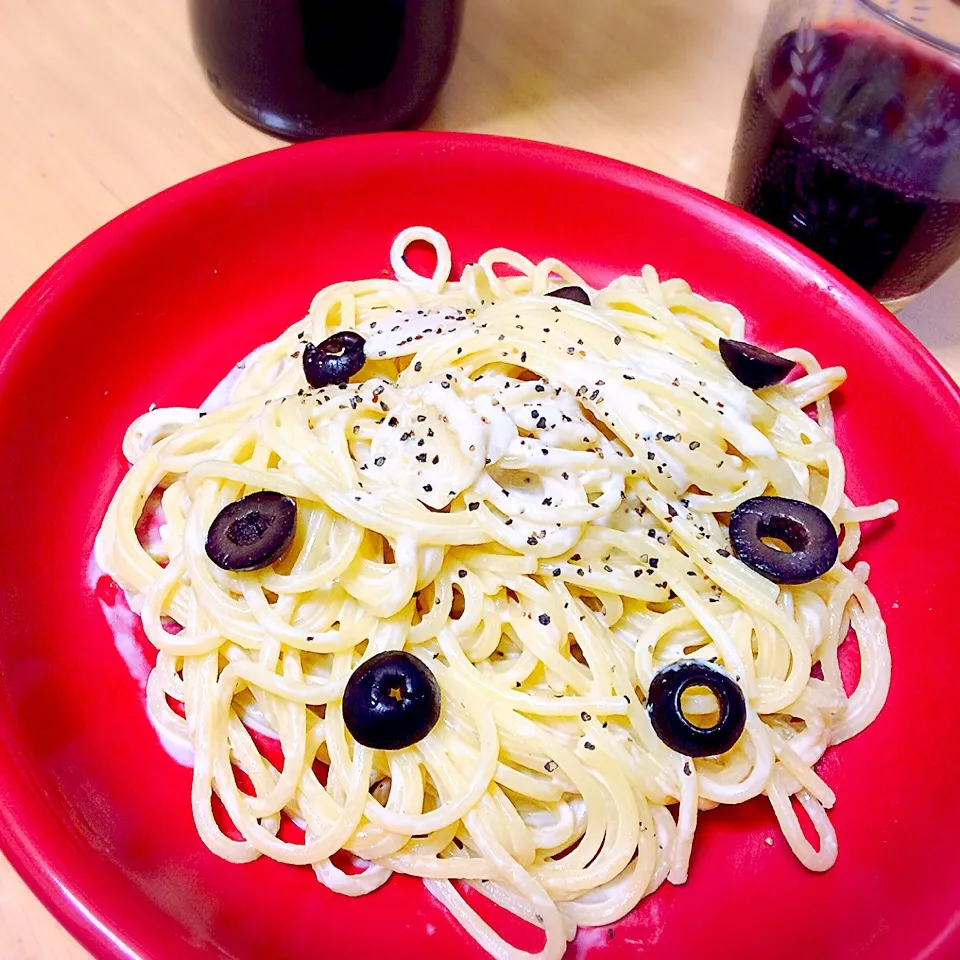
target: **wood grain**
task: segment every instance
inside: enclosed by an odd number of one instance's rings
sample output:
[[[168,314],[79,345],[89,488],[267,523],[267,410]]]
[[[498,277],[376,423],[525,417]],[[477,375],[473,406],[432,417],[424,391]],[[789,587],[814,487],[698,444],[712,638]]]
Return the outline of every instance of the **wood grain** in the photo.
[[[222,163],[281,145],[227,113],[209,92],[191,51],[182,0],[0,0],[0,116],[4,161],[0,183],[0,309],[4,310],[42,271],[79,240],[118,213],[169,185]],[[721,195],[744,83],[766,3],[757,0],[469,0],[463,42],[450,81],[427,127],[489,132],[545,140],[591,150],[648,167]],[[0,956],[9,960],[76,960],[88,956],[52,919],[5,862],[0,859]],[[960,371],[960,351],[952,327],[938,318],[932,327],[938,353]]]

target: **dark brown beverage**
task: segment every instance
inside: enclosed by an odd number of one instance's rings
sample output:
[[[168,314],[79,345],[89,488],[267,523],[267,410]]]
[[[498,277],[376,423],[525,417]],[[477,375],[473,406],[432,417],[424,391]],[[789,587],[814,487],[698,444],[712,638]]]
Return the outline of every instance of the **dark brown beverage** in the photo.
[[[452,63],[461,21],[463,0],[190,0],[189,11],[196,52],[218,97],[235,113],[266,131],[294,140],[394,129],[416,124],[425,117],[435,102]]]
[[[795,31],[780,38],[763,65],[753,71],[745,98],[728,190],[728,199],[787,233],[838,267],[880,299],[894,300],[921,292],[960,257],[960,75],[945,58],[898,42],[868,28],[839,28]]]

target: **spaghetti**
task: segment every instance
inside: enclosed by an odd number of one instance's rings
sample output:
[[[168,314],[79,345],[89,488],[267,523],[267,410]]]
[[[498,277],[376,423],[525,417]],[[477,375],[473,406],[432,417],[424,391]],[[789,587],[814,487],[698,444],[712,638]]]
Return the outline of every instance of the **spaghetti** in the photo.
[[[159,655],[147,687],[150,717],[165,740],[194,751],[192,807],[201,838],[215,854],[237,863],[263,856],[313,867],[320,882],[346,895],[368,894],[396,872],[417,875],[477,941],[498,959],[533,956],[508,944],[468,904],[452,881],[463,881],[544,931],[543,960],[560,957],[578,927],[613,923],[664,882],[685,881],[699,811],[767,795],[791,849],[810,870],[829,869],[838,851],[828,814],[835,795],[812,767],[828,748],[866,728],[882,708],[891,675],[885,628],[861,562],[852,566],[861,522],[887,516],[897,504],[854,507],[844,493],[845,462],[835,443],[829,395],[846,377],[800,349],[780,351],[804,369],[797,379],[754,393],[731,376],[717,352],[720,337],[742,339],[745,323],[736,308],[699,297],[682,279],[661,280],[652,267],[596,290],[555,258],[536,263],[508,249],[490,250],[452,282],[450,248],[436,231],[414,227],[397,237],[390,256],[396,277],[334,284],[317,294],[306,318],[248,358],[206,409],[156,409],[133,423],[123,442],[131,466],[107,511],[96,545],[98,563],[125,589]],[[739,503],[765,493],[815,503],[842,532],[839,562],[813,583],[778,587],[732,555],[725,520]],[[356,744],[344,725],[341,696],[354,669],[377,654],[401,649],[427,663],[443,694],[440,721],[421,742],[400,750],[375,750]],[[655,734],[644,704],[656,672],[681,659],[710,661],[739,684],[747,704],[744,733],[728,753],[694,760],[673,752]],[[223,507],[255,491],[275,491],[297,501],[296,535],[283,558],[265,569],[240,573],[219,569],[204,552],[206,533]],[[353,330],[365,339],[366,362],[350,383],[313,388],[305,381],[300,352],[338,330]],[[844,692],[837,652],[851,630],[863,664],[856,690]],[[403,258],[415,239],[433,244],[438,262],[432,277],[419,276]],[[685,695],[684,712],[707,726],[719,706],[702,687]],[[163,516],[158,539],[140,542],[137,526],[156,491]],[[268,731],[283,747],[282,770],[262,756],[249,730]],[[329,859],[342,848],[369,863],[362,873],[348,876]],[[795,795],[820,836],[815,848],[802,833],[791,799]],[[225,836],[212,813],[217,795],[243,839]],[[302,845],[277,836],[283,813],[305,828]],[[564,284],[588,291],[590,304],[546,296]],[[248,775],[253,796],[238,788],[234,766]]]

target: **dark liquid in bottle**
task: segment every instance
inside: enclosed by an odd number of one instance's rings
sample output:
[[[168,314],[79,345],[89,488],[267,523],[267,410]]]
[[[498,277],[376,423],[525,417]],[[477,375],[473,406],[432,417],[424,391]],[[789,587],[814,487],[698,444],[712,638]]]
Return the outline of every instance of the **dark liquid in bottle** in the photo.
[[[867,29],[800,30],[781,37],[767,61],[750,75],[728,188],[728,199],[772,224],[824,257],[879,298],[894,299],[918,293],[944,272],[960,255],[960,74],[932,52],[926,56]]]
[[[296,139],[385,130],[413,125],[424,118],[434,103],[453,61],[462,14],[462,0],[189,0],[190,18],[196,52],[218,97],[237,114],[269,132]]]

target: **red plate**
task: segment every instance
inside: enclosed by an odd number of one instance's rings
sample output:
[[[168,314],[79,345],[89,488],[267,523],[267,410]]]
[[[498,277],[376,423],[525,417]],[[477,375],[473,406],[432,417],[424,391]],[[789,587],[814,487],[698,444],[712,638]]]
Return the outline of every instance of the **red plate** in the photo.
[[[446,233],[459,265],[492,246],[507,245],[535,258],[559,255],[597,284],[651,261],[664,277],[682,275],[699,291],[742,308],[753,336],[769,346],[801,345],[850,372],[839,406],[839,433],[856,502],[895,496],[903,508],[894,521],[871,527],[861,554],[873,564],[872,585],[888,622],[895,667],[886,711],[868,731],[826,757],[820,770],[840,797],[833,816],[841,846],[838,864],[824,876],[808,873],[792,858],[765,801],[703,815],[687,886],[665,886],[614,928],[582,932],[569,956],[618,958],[753,957],[956,957],[960,951],[960,832],[955,823],[960,767],[949,760],[956,714],[950,687],[960,672],[960,626],[945,604],[960,580],[949,499],[960,487],[960,398],[956,387],[916,341],[872,300],[780,235],[718,201],[650,173],[595,156],[517,141],[456,135],[412,134],[340,140],[278,150],[207,173],[141,205],[93,235],[38,281],[0,325],[0,502],[5,505],[0,575],[0,844],[21,874],[62,922],[98,957],[312,959],[384,955],[393,960],[484,956],[413,878],[396,877],[380,892],[354,901],[325,891],[308,870],[268,862],[236,867],[205,850],[190,819],[189,772],[167,758],[146,719],[141,691],[120,657],[86,575],[94,534],[124,467],[119,450],[124,428],[150,405],[197,404],[233,362],[301,316],[315,290],[335,280],[387,273],[389,242],[405,225],[428,224]]]

